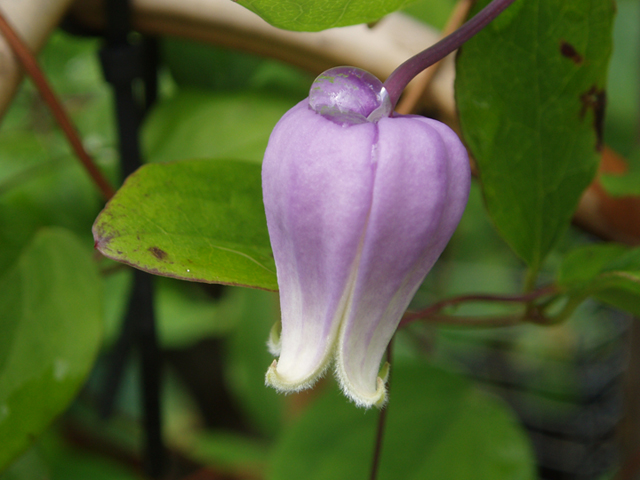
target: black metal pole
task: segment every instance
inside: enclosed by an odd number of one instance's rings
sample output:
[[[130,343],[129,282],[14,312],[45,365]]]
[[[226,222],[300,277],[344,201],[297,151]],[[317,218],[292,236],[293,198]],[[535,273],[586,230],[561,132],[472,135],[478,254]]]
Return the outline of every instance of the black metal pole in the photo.
[[[157,97],[157,46],[154,39],[142,39],[134,44],[131,40],[132,34],[130,18],[131,12],[129,0],[107,0],[105,14],[107,19],[106,44],[100,53],[105,79],[111,84],[114,90],[122,175],[124,179],[141,165],[139,133],[143,115]],[[143,420],[146,435],[145,448],[145,470],[151,478],[161,478],[166,466],[166,450],[163,442],[160,399],[161,381],[161,357],[158,342],[153,304],[153,278],[148,274],[135,269],[133,290],[124,324],[113,351],[105,384],[105,394],[103,398],[102,414],[108,416],[112,411],[127,360],[133,348],[140,352]],[[135,82],[142,82],[145,90],[143,98],[136,98]]]

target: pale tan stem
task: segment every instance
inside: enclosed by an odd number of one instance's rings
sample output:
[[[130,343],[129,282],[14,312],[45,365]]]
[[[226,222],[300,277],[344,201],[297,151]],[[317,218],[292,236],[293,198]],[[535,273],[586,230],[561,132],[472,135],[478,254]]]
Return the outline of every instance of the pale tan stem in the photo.
[[[0,0],[0,9],[32,52],[38,53],[46,43],[49,36],[59,23],[62,17],[71,4],[73,0]],[[0,38],[0,118],[4,114],[13,97],[22,78],[23,72],[21,67],[5,38]]]
[[[267,24],[257,16],[230,0],[133,0],[133,20],[135,28],[143,33],[164,36],[177,36],[243,50],[279,59],[316,73],[338,65],[352,65],[366,69],[383,80],[403,61],[437,41],[437,33],[420,23],[402,14],[391,14],[371,28],[362,25],[328,30],[316,33],[299,33],[280,30]],[[610,198],[596,180],[582,198],[575,220],[582,228],[604,238],[635,244],[640,244],[640,197]],[[39,50],[71,0],[0,0],[0,5],[33,52]],[[456,129],[456,119],[453,92],[453,67],[450,57],[427,87],[431,106],[443,121]],[[0,115],[4,112],[14,92],[19,78],[17,65],[6,44],[0,40]],[[72,9],[73,16],[86,25],[100,28],[104,19],[100,0],[77,0]],[[422,90],[415,80],[407,88],[407,94],[413,89]]]
[[[416,113],[418,106],[428,90],[435,75],[448,59],[453,58],[454,52],[448,56],[432,65],[417,76],[407,89],[396,107],[396,111],[401,114],[407,114]],[[459,0],[456,5],[441,34],[442,39],[457,30],[465,21],[473,4],[473,0]]]
[[[406,15],[395,13],[386,17],[372,27],[362,25],[331,29],[319,32],[293,32],[275,28],[250,11],[230,0],[133,0],[133,26],[143,33],[165,36],[177,36],[251,52],[261,55],[279,59],[317,74],[337,65],[354,65],[369,71],[383,80],[403,61],[432,44],[439,38],[437,32]],[[78,0],[72,10],[73,15],[84,24],[101,29],[104,19],[100,0]]]

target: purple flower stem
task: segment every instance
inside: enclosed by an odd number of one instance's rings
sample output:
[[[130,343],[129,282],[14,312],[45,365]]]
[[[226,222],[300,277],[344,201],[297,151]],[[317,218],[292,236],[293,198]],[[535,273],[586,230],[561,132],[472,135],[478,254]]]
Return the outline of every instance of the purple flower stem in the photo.
[[[481,30],[510,5],[515,1],[513,0],[494,0],[457,30],[430,47],[410,58],[394,70],[384,83],[394,108],[397,103],[402,92],[414,77],[433,64],[442,59],[455,50]]]

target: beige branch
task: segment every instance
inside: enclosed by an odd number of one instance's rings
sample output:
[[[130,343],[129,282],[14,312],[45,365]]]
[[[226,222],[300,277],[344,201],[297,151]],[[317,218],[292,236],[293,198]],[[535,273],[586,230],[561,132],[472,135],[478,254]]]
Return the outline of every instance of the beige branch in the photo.
[[[285,61],[316,74],[338,65],[352,65],[364,68],[383,80],[403,61],[437,41],[438,34],[424,25],[400,13],[389,15],[371,28],[363,25],[333,29],[315,33],[300,33],[280,30],[269,25],[257,16],[230,0],[133,0],[133,26],[142,33],[163,36],[171,35],[243,50]],[[595,181],[585,194],[574,219],[584,229],[604,238],[635,244],[640,243],[640,199],[633,197],[613,199]],[[0,7],[31,49],[38,52],[71,0],[0,0]],[[456,118],[453,91],[453,64],[448,60],[430,82],[428,100],[434,102],[427,106],[437,113],[441,119],[455,128]],[[4,112],[14,93],[20,77],[17,65],[5,42],[0,38],[0,116]],[[70,11],[76,19],[85,25],[100,29],[104,20],[103,9],[100,0],[77,0]],[[412,82],[407,90],[408,96],[413,88],[420,88],[419,82]],[[613,156],[605,150],[605,158]]]
[[[72,0],[0,0],[0,8],[9,22],[13,25],[19,35],[25,42],[32,52],[39,52],[45,44],[50,34],[59,23],[64,13],[71,6]],[[0,117],[3,115],[11,101],[22,78],[22,70],[6,40],[0,37]]]

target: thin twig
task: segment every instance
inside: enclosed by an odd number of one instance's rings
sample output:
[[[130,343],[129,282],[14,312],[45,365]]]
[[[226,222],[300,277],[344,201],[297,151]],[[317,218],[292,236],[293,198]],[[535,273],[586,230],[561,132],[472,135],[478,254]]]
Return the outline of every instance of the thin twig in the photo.
[[[436,323],[458,324],[463,325],[494,326],[500,326],[517,323],[525,320],[521,315],[513,316],[491,317],[460,317],[445,315],[437,315],[440,311],[447,307],[467,303],[489,302],[494,303],[521,303],[525,304],[533,301],[539,298],[557,293],[556,287],[551,285],[525,294],[513,295],[498,295],[480,294],[464,295],[443,300],[436,303],[422,310],[415,312],[408,312],[404,315],[399,327],[401,328],[417,320],[426,320]]]
[[[432,65],[415,77],[411,89],[407,89],[398,104],[396,112],[400,114],[407,114],[414,113],[418,103],[428,89],[435,75],[443,64],[444,61],[447,56]],[[446,37],[458,29],[464,22],[468,15],[473,3],[473,0],[459,0],[449,18],[442,32],[441,38]]]
[[[613,480],[632,480],[637,478],[637,474],[640,469],[640,448],[626,458],[622,464],[619,470],[613,478]]]
[[[379,413],[374,448],[371,471],[370,476],[370,480],[376,480],[378,474],[385,428],[388,406],[388,401],[387,405],[382,408]],[[387,347],[386,353],[387,361],[389,365],[389,371],[387,379],[387,396],[389,392],[391,383],[391,365],[393,349],[393,336]]]
[[[5,18],[4,14],[0,10],[0,31],[12,49],[17,58],[33,81],[42,97],[49,107],[57,122],[65,134],[72,148],[92,179],[100,190],[105,199],[110,199],[115,193],[113,189],[84,148],[78,134],[60,102],[49,85],[33,54]]]
[[[521,314],[497,316],[458,316],[454,315],[434,314],[425,319],[434,324],[465,327],[488,328],[497,328],[521,324],[530,319]],[[409,322],[401,324],[400,328],[406,326]],[[543,323],[538,321],[533,322],[534,323]]]

